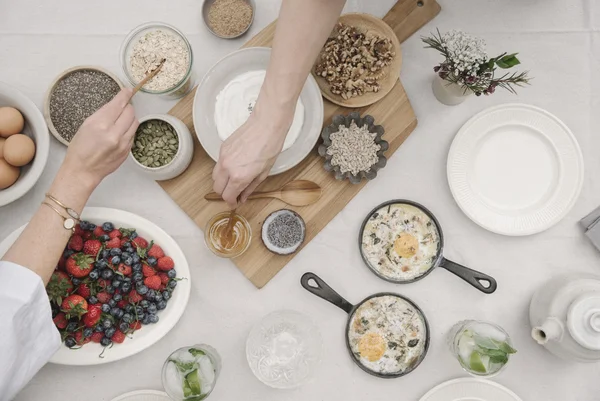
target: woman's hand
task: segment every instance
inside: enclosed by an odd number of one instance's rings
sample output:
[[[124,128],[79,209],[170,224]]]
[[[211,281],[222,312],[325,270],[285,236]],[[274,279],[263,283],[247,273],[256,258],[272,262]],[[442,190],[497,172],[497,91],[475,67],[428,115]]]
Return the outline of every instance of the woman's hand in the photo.
[[[287,107],[279,107],[272,109],[266,106],[267,102],[259,98],[253,112],[247,121],[226,140],[221,146],[219,160],[213,172],[214,191],[220,194],[230,207],[237,207],[238,201],[245,202],[249,196],[267,176],[282,148],[288,131],[293,119],[294,109]]]
[[[139,122],[135,117],[134,108],[129,102],[132,95],[132,90],[128,88],[122,90],[114,98],[95,113],[86,119],[71,142],[64,162],[63,167],[94,187],[98,185],[102,179],[117,169],[126,159],[132,146],[133,141]]]

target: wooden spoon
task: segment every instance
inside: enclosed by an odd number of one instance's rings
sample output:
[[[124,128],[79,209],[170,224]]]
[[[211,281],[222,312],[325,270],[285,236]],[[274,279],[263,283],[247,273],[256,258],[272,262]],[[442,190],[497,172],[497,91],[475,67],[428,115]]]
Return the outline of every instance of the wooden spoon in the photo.
[[[133,89],[132,97],[151,79],[158,74],[163,66],[166,60],[167,59],[163,58],[157,67],[156,67],[145,76]]]
[[[225,229],[224,234],[225,244],[224,248],[229,248],[233,235],[234,220],[236,210],[235,208],[230,211],[228,223]]]
[[[247,200],[267,198],[273,198],[278,199],[292,206],[307,206],[319,200],[322,194],[322,188],[317,184],[307,180],[296,180],[288,183],[278,190],[263,192],[258,192],[251,194]],[[213,192],[205,195],[205,199],[209,201],[222,201],[221,196]]]

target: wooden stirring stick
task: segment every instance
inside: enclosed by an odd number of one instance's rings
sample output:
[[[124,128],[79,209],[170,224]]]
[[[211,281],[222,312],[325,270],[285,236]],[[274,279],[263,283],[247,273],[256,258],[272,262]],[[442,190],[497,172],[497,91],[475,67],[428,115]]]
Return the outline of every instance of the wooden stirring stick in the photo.
[[[230,211],[228,223],[225,229],[225,248],[229,248],[229,245],[231,241],[233,235],[234,219],[234,218],[236,210],[235,208]]]
[[[166,60],[167,59],[163,58],[156,68],[155,68],[147,74],[145,78],[136,85],[133,89],[132,97],[150,80],[159,73],[164,64]]]

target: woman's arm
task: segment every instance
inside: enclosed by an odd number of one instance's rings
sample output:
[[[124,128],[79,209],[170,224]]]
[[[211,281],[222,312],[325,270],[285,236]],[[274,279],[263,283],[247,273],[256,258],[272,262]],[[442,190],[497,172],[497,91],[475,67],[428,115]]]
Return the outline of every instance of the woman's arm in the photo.
[[[86,120],[71,143],[64,161],[48,192],[65,205],[80,213],[92,192],[104,177],[116,170],[126,159],[139,123],[135,117],[133,106],[129,102],[131,95],[131,89],[124,89],[110,102]],[[63,228],[63,220],[56,212],[46,205],[41,205],[23,232],[2,259],[26,267],[39,275],[45,284],[47,284],[72,232]],[[55,205],[59,211],[63,209]]]
[[[308,75],[324,43],[331,32],[344,5],[345,0],[284,0],[277,24],[272,53],[266,77],[253,112],[247,122],[241,127],[222,145],[218,162],[213,172],[214,188],[232,207],[236,205],[238,196],[244,201],[267,176],[276,158],[281,151],[288,130],[292,121],[297,100]]]

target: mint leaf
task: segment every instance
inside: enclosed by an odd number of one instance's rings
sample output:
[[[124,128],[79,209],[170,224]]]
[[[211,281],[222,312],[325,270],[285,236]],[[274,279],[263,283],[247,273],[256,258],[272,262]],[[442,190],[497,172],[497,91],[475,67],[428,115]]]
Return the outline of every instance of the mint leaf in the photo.
[[[200,356],[206,355],[207,354],[203,351],[198,349],[192,348],[190,348],[189,351],[189,353],[195,357]]]
[[[497,65],[501,68],[506,69],[511,68],[519,64],[520,64],[520,62],[516,56],[518,54],[516,53],[504,56],[496,61],[496,65]]]
[[[505,364],[508,362],[508,358],[506,354],[502,353],[501,355],[494,356],[490,356],[490,362],[492,363],[501,364]]]
[[[498,345],[499,349],[506,353],[507,354],[513,354],[517,352],[516,349],[512,348],[507,342],[499,342]]]
[[[476,334],[473,334],[473,338],[477,346],[478,346],[485,349],[494,350],[499,349],[499,348],[496,342],[488,337],[484,337]]]
[[[181,373],[184,373],[192,369],[193,369],[195,364],[192,362],[182,362],[172,359],[171,358],[170,362],[173,362]]]

